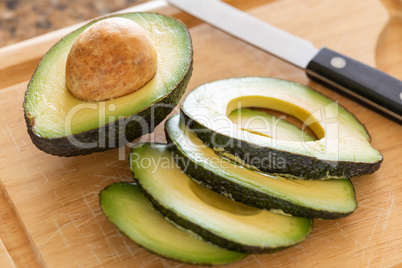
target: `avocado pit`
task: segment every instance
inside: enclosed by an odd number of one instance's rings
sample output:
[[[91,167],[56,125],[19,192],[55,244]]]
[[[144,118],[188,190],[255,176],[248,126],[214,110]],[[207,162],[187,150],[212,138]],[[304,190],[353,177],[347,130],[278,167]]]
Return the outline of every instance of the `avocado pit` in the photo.
[[[72,47],[67,58],[66,69],[66,82],[69,92],[76,98],[87,101],[102,101],[117,98],[137,91],[153,78],[157,69],[157,52],[154,43],[147,33],[136,23],[131,20],[123,18],[110,18],[99,21],[81,33]]]

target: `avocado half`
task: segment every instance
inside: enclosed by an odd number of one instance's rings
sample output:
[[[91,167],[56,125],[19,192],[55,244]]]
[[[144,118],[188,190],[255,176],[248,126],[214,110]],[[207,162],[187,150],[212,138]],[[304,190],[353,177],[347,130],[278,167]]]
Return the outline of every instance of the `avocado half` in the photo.
[[[179,115],[175,115],[167,120],[165,124],[166,139],[172,144],[169,148],[175,161],[188,176],[205,187],[234,200],[253,207],[270,210],[283,212],[294,216],[325,219],[334,219],[344,217],[354,212],[357,206],[354,187],[349,179],[326,180],[299,180],[261,173],[241,166],[221,158],[210,148],[203,143],[195,134],[190,132],[180,121]],[[253,112],[246,112],[243,116],[243,120],[249,115]]]
[[[214,244],[220,247],[239,252],[250,253],[258,253],[275,252],[302,242],[312,232],[313,220],[306,218],[281,215],[264,210],[247,206],[216,193],[198,184],[192,180],[177,166],[173,157],[169,152],[167,144],[144,143],[132,148],[130,156],[130,168],[136,180],[146,196],[154,206],[158,210],[171,221],[182,227],[191,231]]]
[[[187,95],[181,106],[181,114],[186,125],[202,140],[220,154],[243,165],[252,166],[262,171],[294,178],[311,180],[345,178],[373,173],[378,170],[383,159],[381,154],[370,145],[370,137],[365,128],[353,115],[340,105],[308,87],[288,81],[263,77],[242,77],[220,80],[202,85],[197,88]],[[319,140],[312,141],[289,141],[272,138],[250,132],[233,123],[228,117],[232,111],[245,107],[256,107],[273,109],[293,116],[299,119],[315,133]]]
[[[94,152],[103,151],[119,147],[153,130],[175,107],[184,93],[192,72],[192,57],[193,53],[190,35],[185,25],[176,19],[164,15],[153,13],[127,13],[102,18],[91,22],[66,36],[57,43],[46,53],[37,67],[28,85],[23,105],[25,118],[29,134],[34,144],[41,150],[47,153],[60,156],[72,156],[88,154]],[[83,101],[73,97],[67,89],[65,75],[66,62],[70,49],[80,33],[93,24],[101,20],[113,17],[120,17],[132,20],[138,24],[146,31],[153,41],[157,49],[158,58],[156,75],[150,81],[139,90],[128,95],[111,100],[95,102]]]
[[[111,184],[102,190],[99,195],[101,209],[104,214],[111,222],[117,226],[119,230],[131,240],[149,251],[170,259],[195,264],[221,265],[238,261],[247,256],[241,253],[226,250],[218,247],[190,234],[183,230],[179,229],[174,225],[165,219],[159,212],[155,210],[136,184],[125,182]]]

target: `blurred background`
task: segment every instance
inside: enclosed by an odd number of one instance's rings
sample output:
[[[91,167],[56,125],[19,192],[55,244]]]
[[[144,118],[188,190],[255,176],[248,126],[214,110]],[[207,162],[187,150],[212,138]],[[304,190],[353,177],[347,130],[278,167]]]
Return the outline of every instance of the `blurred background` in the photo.
[[[0,48],[9,45],[55,30],[119,10],[130,7],[134,5],[149,1],[150,0],[0,0]]]

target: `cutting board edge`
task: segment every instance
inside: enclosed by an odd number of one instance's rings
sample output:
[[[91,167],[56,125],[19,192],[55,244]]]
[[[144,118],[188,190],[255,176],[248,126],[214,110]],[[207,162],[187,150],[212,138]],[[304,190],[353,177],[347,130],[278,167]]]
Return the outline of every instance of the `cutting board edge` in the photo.
[[[0,190],[4,195],[8,202],[9,206],[16,217],[20,226],[24,233],[23,235],[28,239],[29,243],[29,247],[32,251],[34,254],[35,260],[37,265],[41,267],[47,267],[46,263],[41,253],[27,229],[27,228],[18,211],[14,204],[13,200],[9,196],[6,184],[5,186],[3,182],[0,178]],[[6,247],[7,246],[7,242],[3,241],[3,244],[4,242]],[[13,258],[13,255],[9,257]]]

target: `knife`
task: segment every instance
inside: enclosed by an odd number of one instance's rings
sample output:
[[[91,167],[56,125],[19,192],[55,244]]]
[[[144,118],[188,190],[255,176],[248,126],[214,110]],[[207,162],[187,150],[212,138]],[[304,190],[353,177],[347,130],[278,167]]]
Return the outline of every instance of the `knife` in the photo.
[[[172,5],[232,35],[281,58],[305,70],[307,74],[311,79],[344,93],[350,97],[365,104],[374,110],[402,124],[402,81],[395,78],[375,68],[371,67],[351,58],[324,47],[320,49],[315,48],[311,42],[286,32],[218,0],[166,0]]]

